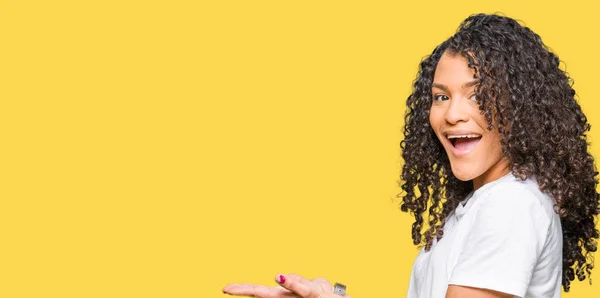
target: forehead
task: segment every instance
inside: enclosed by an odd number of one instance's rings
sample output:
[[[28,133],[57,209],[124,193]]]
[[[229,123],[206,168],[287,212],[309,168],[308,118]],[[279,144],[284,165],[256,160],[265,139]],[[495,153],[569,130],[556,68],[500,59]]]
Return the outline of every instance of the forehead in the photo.
[[[473,69],[468,67],[468,60],[460,54],[454,54],[445,52],[438,62],[434,76],[434,83],[442,84],[450,86],[455,85],[460,86],[466,82],[471,81],[475,78]]]

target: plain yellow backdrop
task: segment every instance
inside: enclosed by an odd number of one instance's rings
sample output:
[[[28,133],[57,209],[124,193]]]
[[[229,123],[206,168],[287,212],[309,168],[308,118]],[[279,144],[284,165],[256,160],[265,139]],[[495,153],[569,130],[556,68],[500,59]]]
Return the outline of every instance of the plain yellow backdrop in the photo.
[[[452,33],[463,19],[475,12],[499,12],[524,21],[559,55],[573,79],[584,111],[592,125],[591,150],[600,159],[600,106],[596,89],[598,77],[598,5],[588,1],[503,1],[501,5],[485,1],[50,1],[2,0],[0,10],[0,297],[221,297],[221,287],[230,282],[271,283],[278,272],[290,272],[345,283],[353,297],[405,297],[410,270],[417,251],[410,241],[411,217],[399,211],[395,198],[400,167],[399,146],[405,99],[409,95],[419,61]],[[567,297],[599,297],[600,283],[589,284],[576,282]],[[599,269],[592,274],[599,280]]]

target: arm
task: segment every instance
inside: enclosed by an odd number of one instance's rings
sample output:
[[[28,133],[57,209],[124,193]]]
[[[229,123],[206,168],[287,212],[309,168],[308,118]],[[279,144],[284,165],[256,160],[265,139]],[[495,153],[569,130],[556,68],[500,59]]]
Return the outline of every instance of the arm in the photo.
[[[514,297],[513,295],[486,289],[470,287],[461,286],[453,285],[449,285],[445,298],[460,298],[464,297],[475,298],[510,298]]]

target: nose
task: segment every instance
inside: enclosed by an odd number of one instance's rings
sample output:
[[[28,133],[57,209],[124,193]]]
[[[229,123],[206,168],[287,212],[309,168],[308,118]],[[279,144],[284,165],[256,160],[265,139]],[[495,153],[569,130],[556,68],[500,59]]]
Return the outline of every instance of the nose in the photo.
[[[468,122],[468,103],[464,100],[450,99],[446,109],[445,118],[446,122],[450,124],[456,124],[460,122]]]

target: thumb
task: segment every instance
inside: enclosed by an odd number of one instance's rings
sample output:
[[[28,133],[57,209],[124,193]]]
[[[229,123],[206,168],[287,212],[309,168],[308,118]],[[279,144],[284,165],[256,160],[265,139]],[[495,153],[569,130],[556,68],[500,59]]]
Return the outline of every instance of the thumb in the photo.
[[[324,289],[319,285],[298,275],[292,274],[278,274],[275,278],[275,280],[278,284],[303,298],[319,298],[323,297]]]

